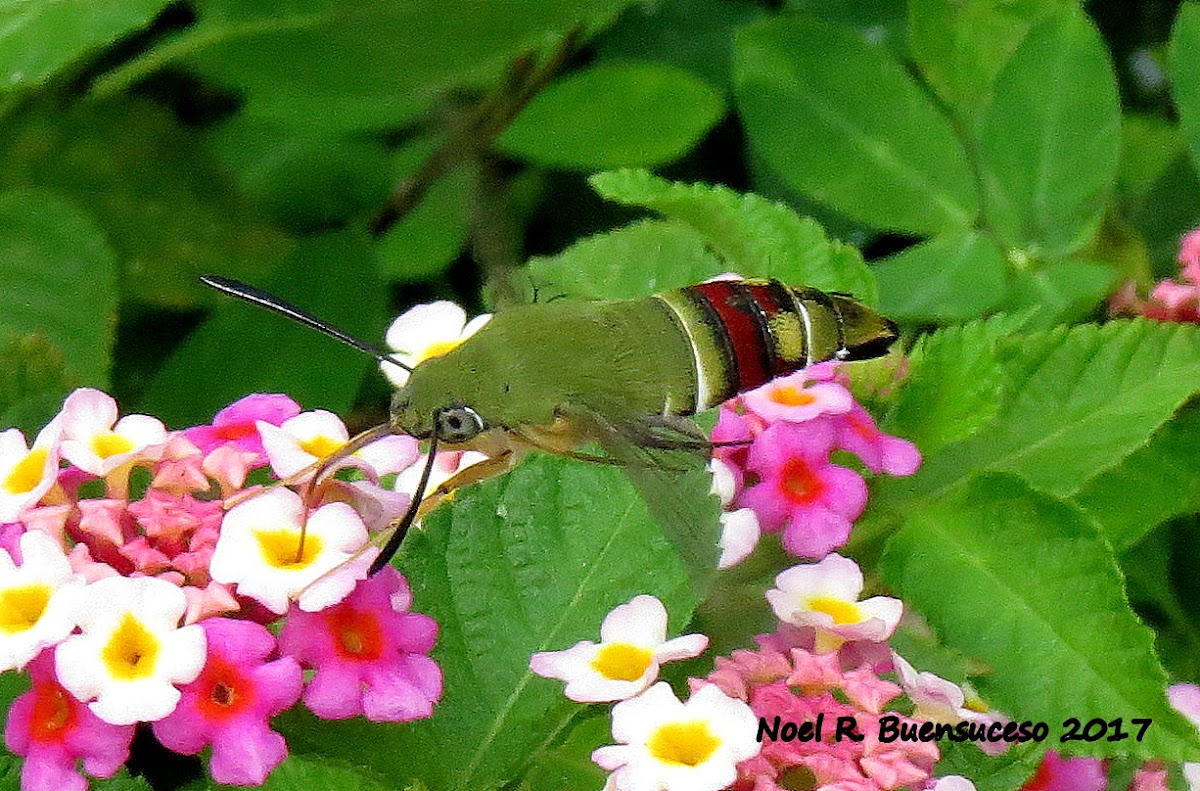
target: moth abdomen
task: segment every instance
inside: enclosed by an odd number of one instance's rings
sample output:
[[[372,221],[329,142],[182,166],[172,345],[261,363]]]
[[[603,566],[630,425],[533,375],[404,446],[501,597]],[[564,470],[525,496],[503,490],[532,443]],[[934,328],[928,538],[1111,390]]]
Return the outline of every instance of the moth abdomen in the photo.
[[[883,355],[899,335],[894,324],[851,296],[804,287],[793,287],[774,280],[719,280],[656,294],[671,310],[692,345],[697,375],[697,411],[709,408],[775,378],[825,360],[860,360]]]

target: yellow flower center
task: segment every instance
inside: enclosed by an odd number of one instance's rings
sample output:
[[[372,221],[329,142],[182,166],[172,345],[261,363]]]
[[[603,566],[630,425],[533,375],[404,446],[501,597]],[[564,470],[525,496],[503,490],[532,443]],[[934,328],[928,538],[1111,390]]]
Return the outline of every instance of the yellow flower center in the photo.
[[[112,634],[101,655],[112,677],[119,680],[130,681],[148,677],[154,674],[160,648],[159,640],[131,613],[126,612],[118,628]]]
[[[36,583],[7,589],[0,593],[0,632],[11,634],[25,631],[33,627],[42,617],[50,599],[52,591],[49,585],[42,583]]]
[[[692,767],[698,766],[710,758],[720,744],[720,739],[711,732],[706,721],[700,720],[667,723],[658,728],[647,741],[647,748],[652,756],[665,763],[672,763]]]
[[[300,442],[301,449],[313,456],[319,458],[324,458],[333,454],[344,445],[343,441],[323,435],[319,435]]]
[[[110,431],[94,436],[91,443],[93,452],[99,457],[104,459],[133,450],[135,444],[126,437]]]
[[[652,651],[628,643],[609,643],[601,646],[591,664],[598,673],[612,680],[634,681],[642,677],[652,660]]]
[[[281,569],[291,571],[303,569],[312,563],[321,551],[321,542],[318,536],[311,534],[305,535],[302,552],[300,546],[300,531],[295,528],[285,527],[272,530],[262,530],[254,532],[263,558],[268,565]]]
[[[770,392],[771,399],[777,403],[787,406],[804,406],[812,403],[817,399],[810,392],[803,388],[798,388],[792,385],[784,385],[773,388]]]
[[[419,362],[435,357],[439,357],[444,355],[461,345],[463,339],[453,339],[455,340],[438,341],[431,344],[424,350],[424,354],[420,356]]]
[[[812,611],[821,612],[831,616],[835,625],[853,624],[861,622],[862,615],[859,607],[854,603],[831,597],[817,597],[809,600],[808,605]]]
[[[3,482],[3,488],[10,494],[24,494],[30,491],[40,482],[48,453],[48,449],[42,448],[35,448],[27,453],[11,470]]]

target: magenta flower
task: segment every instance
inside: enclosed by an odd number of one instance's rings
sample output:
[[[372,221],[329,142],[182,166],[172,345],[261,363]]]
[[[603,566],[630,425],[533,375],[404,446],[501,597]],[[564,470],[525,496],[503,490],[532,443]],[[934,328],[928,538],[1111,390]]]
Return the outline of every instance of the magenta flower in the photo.
[[[196,680],[181,687],[182,696],[173,714],[152,724],[155,736],[167,748],[186,755],[196,754],[207,745],[212,744],[211,775],[218,783],[237,785],[260,785],[288,753],[283,737],[269,728],[269,718],[291,707],[299,698],[302,686],[302,672],[296,660],[289,656],[267,661],[276,648],[275,639],[265,627],[250,621],[212,618],[199,623],[207,638],[208,652],[205,666]]]
[[[856,403],[849,412],[836,419],[836,445],[857,455],[866,467],[876,473],[885,472],[890,475],[905,476],[915,473],[921,462],[921,454],[914,444],[906,440],[882,433],[869,413]]]
[[[220,446],[231,444],[239,450],[256,454],[258,458],[256,466],[261,466],[266,463],[265,451],[255,421],[261,421],[276,426],[301,413],[301,407],[288,396],[279,394],[252,394],[237,401],[217,413],[211,426],[200,426],[187,429],[182,433],[206,454]]]
[[[344,601],[318,612],[305,612],[293,604],[280,635],[281,652],[295,657],[304,667],[317,669],[303,696],[304,703],[321,718],[338,719],[364,714],[370,721],[408,721],[428,717],[442,694],[442,679],[440,667],[427,655],[436,641],[437,625],[429,616],[408,612],[412,596],[405,577],[391,567],[385,567],[376,576],[362,581]]]
[[[1100,760],[1089,757],[1064,758],[1056,752],[1052,750],[1047,752],[1034,775],[1018,791],[1103,791],[1108,785],[1104,765]]]
[[[761,481],[741,494],[738,505],[755,509],[764,532],[783,531],[782,544],[788,552],[803,557],[820,558],[846,543],[853,521],[862,513],[867,497],[866,483],[857,473],[830,463],[829,457],[834,445],[834,432],[829,420],[819,419],[802,424],[781,422],[771,425],[756,438],[748,456],[747,467],[760,475]]]
[[[85,772],[96,777],[111,777],[128,758],[134,730],[133,725],[114,725],[104,722],[62,687],[55,677],[53,651],[45,651],[28,666],[33,682],[32,689],[17,698],[10,708],[5,731],[5,743],[11,752],[25,757],[21,779],[21,791],[86,791],[89,783],[77,770],[77,761],[82,759]]]

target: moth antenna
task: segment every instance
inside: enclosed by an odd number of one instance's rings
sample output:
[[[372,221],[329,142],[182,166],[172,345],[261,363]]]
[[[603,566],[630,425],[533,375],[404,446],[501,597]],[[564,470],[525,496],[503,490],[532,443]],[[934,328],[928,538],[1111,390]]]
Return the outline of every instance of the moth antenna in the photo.
[[[368,573],[372,576],[388,564],[392,556],[396,553],[408,530],[414,521],[424,498],[424,493],[429,481],[437,450],[438,436],[435,430],[431,436],[427,460],[419,482],[416,488],[408,510],[398,524],[396,529],[373,562]],[[437,425],[440,410],[436,410],[433,417],[433,425]]]
[[[380,362],[394,364],[411,373],[412,367],[400,361],[390,353],[363,341],[274,295],[239,281],[219,276],[203,275],[198,279],[206,285],[228,295],[279,314],[308,327],[316,330],[376,359]]]

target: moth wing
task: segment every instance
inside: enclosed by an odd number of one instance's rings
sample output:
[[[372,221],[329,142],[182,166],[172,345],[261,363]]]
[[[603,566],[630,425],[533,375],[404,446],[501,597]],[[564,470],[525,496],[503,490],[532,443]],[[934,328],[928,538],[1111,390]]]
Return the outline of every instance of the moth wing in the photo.
[[[594,405],[574,404],[559,409],[562,416],[581,428],[604,449],[608,457],[621,464],[666,537],[675,546],[686,566],[694,588],[702,595],[717,571],[720,531],[720,501],[711,491],[711,475],[707,468],[712,446],[698,427],[686,418],[675,416],[641,416],[625,414],[610,404],[603,411]]]

